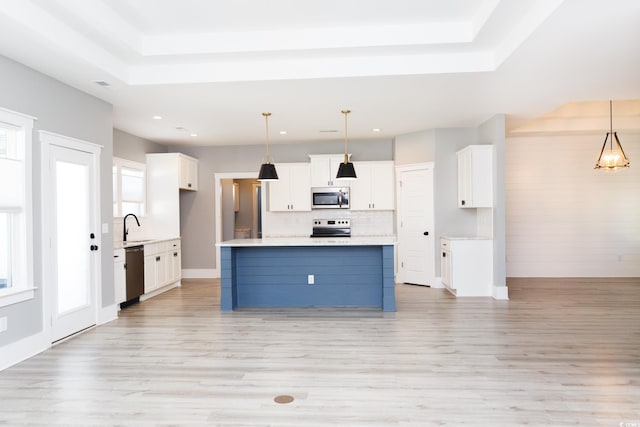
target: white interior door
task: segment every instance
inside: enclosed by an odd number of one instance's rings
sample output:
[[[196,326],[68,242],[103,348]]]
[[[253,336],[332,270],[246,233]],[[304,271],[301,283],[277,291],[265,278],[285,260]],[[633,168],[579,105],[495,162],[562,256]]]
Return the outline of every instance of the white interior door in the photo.
[[[48,156],[48,171],[42,171],[46,176],[48,199],[45,209],[47,221],[47,238],[49,245],[45,244],[45,251],[48,261],[48,269],[45,280],[49,290],[52,343],[96,324],[97,316],[97,294],[99,279],[99,222],[97,214],[98,204],[96,196],[99,192],[96,172],[97,164],[94,153],[57,145],[48,145],[46,152]]]
[[[433,168],[429,165],[419,165],[409,168],[398,168],[396,174],[398,183],[397,187],[398,201],[398,282],[432,286],[435,280],[435,260],[433,206]]]

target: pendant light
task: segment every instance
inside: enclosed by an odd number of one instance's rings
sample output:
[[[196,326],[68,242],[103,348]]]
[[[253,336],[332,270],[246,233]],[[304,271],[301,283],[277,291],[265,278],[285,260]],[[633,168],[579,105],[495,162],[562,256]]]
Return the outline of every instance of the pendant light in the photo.
[[[339,167],[336,178],[339,179],[352,180],[357,178],[353,163],[349,162],[348,153],[347,114],[351,113],[351,110],[345,109],[340,112],[344,115],[344,131],[345,147],[344,162],[339,165]]]
[[[258,179],[260,181],[273,181],[278,180],[278,176],[276,170],[275,165],[271,163],[270,159],[269,150],[269,127],[268,120],[270,115],[271,117],[271,112],[264,112],[261,114],[265,117],[266,131],[266,155],[263,163],[260,168]]]
[[[608,171],[615,170],[622,168],[627,168],[630,166],[630,162],[623,150],[619,139],[616,132],[613,132],[612,123],[612,102],[610,99],[610,130],[606,135],[602,148],[594,169],[600,169]],[[609,148],[606,150],[607,140],[609,140]],[[616,143],[614,149],[614,138]]]

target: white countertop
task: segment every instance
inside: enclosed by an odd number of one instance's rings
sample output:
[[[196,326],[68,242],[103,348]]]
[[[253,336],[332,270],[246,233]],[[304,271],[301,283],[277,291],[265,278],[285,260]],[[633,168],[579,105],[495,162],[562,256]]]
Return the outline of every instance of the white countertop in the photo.
[[[180,237],[175,237],[171,238],[148,239],[144,240],[135,240],[124,242],[120,241],[114,243],[114,249],[119,249],[136,246],[161,242],[173,240],[180,239]]]
[[[492,237],[480,236],[441,236],[442,239],[453,240],[492,240]]]
[[[322,238],[300,237],[280,237],[257,239],[237,239],[221,242],[216,245],[220,247],[266,247],[289,246],[307,246],[311,247],[324,246],[371,246],[394,245],[398,242],[396,236],[359,236],[355,237]]]

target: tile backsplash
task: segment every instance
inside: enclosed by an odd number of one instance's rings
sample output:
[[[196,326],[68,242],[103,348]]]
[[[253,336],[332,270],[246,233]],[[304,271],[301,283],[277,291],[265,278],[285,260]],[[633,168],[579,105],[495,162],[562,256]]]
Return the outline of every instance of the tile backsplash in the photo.
[[[265,212],[263,218],[263,237],[308,237],[312,231],[312,219],[338,219],[347,218],[351,220],[352,236],[390,236],[395,234],[394,211],[357,211],[334,209],[336,210],[315,210],[308,212]]]

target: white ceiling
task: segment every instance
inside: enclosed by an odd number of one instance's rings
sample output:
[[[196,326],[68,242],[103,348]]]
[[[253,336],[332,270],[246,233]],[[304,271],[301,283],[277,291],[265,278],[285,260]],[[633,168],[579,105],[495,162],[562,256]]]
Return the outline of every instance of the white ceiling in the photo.
[[[499,112],[519,118],[534,118],[569,102],[640,99],[640,2],[636,0],[329,0],[318,1],[280,0],[0,0],[0,53],[113,104],[115,128],[164,144],[219,145],[263,143],[264,135],[263,111],[271,111],[272,143],[283,143],[342,139],[343,118],[339,110],[350,107],[349,139],[380,139],[430,128],[475,126]],[[98,86],[95,81],[108,82],[108,87]]]

